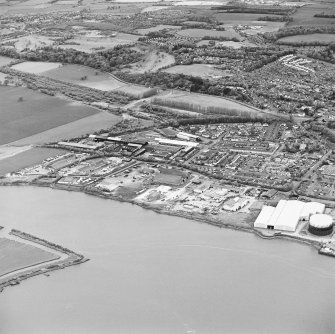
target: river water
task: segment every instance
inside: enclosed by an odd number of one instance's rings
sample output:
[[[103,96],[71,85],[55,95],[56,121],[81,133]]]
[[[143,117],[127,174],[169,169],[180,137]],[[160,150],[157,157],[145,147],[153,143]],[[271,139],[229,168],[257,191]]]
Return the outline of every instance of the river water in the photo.
[[[92,260],[81,265],[54,272],[49,277],[41,276],[24,281],[18,286],[5,289],[0,296],[0,333],[72,333],[116,333],[120,334],[183,333],[335,333],[335,259],[319,255],[311,247],[288,241],[263,240],[251,234],[216,228],[208,225],[173,217],[160,215],[130,204],[101,199],[83,194],[42,188],[26,187],[0,187],[0,225],[21,230],[57,243],[83,254]]]

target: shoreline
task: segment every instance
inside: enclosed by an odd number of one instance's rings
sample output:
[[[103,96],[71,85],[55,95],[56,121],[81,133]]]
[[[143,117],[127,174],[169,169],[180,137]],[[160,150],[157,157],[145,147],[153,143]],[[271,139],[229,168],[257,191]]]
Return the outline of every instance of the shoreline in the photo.
[[[150,210],[158,214],[162,214],[186,219],[200,223],[204,223],[219,228],[226,228],[232,230],[251,233],[260,238],[268,240],[283,240],[292,241],[305,244],[306,245],[311,246],[317,250],[320,255],[335,257],[335,251],[328,251],[326,245],[320,241],[315,241],[294,235],[284,234],[279,231],[271,235],[267,235],[251,227],[250,228],[239,226],[235,226],[230,223],[225,223],[219,224],[213,220],[207,217],[203,217],[190,213],[183,213],[178,211],[174,212],[148,204],[125,199],[117,196],[109,195],[97,191],[93,191],[87,188],[63,186],[52,185],[48,184],[36,183],[19,182],[17,183],[2,183],[0,186],[22,186],[45,187],[52,189],[61,190],[72,192],[84,193],[84,194],[97,197],[108,200],[114,200],[118,202],[124,202],[139,206],[144,209]]]

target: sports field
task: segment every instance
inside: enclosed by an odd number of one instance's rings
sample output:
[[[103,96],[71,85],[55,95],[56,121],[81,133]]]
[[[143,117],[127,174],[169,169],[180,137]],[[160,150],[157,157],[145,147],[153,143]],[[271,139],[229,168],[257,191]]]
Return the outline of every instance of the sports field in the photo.
[[[68,100],[65,100],[47,95],[28,89],[20,87],[10,87],[0,86],[0,145],[5,144],[57,127],[94,114],[98,112],[96,109],[79,103],[74,103]]]

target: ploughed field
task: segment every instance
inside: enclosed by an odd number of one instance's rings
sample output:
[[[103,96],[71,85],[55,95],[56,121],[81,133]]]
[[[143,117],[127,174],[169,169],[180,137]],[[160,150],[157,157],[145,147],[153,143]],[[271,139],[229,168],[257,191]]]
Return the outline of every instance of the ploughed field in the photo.
[[[95,114],[97,110],[88,106],[44,94],[28,89],[20,87],[10,87],[0,86],[0,145],[10,143],[36,134],[86,117]]]
[[[11,272],[15,271],[31,266],[58,259],[59,257],[57,255],[39,248],[23,243],[5,238],[0,238],[0,250],[1,254],[0,263],[0,277]]]

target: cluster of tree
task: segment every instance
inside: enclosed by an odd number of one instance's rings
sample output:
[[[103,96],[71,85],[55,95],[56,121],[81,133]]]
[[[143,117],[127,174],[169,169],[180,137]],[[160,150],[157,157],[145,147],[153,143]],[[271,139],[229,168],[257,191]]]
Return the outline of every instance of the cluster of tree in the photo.
[[[205,46],[198,48],[181,47],[172,51],[175,58],[176,64],[189,64],[198,63],[197,58],[202,57],[209,57],[211,63],[214,57],[223,58],[222,62],[226,64],[227,68],[229,68],[229,61],[232,60],[232,66],[236,66],[235,60],[240,60],[242,63],[242,67],[247,71],[252,71],[278,59],[283,56],[289,54],[295,54],[296,50],[293,48],[289,48],[275,45],[267,48],[250,47],[246,47],[238,49],[235,49],[223,46],[217,46],[214,48],[209,48]],[[216,60],[219,64],[221,60]]]
[[[230,41],[239,42],[240,40],[240,39],[236,37],[220,36],[215,36],[211,35],[213,36],[205,36],[201,39],[204,40],[208,40],[225,41]]]
[[[286,55],[290,54],[294,54],[297,52],[296,51],[291,49],[287,49],[287,50],[280,51],[267,56],[263,55],[258,58],[258,60],[247,63],[244,67],[245,71],[249,72],[253,71],[273,62]]]
[[[141,37],[140,36],[139,41],[145,41],[149,39],[156,38],[170,38],[174,36],[175,35],[170,34],[167,29],[162,29],[164,30],[157,31],[153,31],[146,34],[146,36]]]
[[[57,94],[62,94],[71,98],[78,101],[82,101],[88,103],[100,102],[103,101],[107,103],[116,104],[125,104],[132,100],[128,97],[117,94],[113,92],[106,92],[91,88],[85,87],[48,78],[32,74],[20,72],[7,67],[0,70],[3,72],[10,75],[20,78],[25,84],[29,89],[38,90],[46,94],[53,96]]]
[[[321,145],[319,143],[315,142],[309,142],[304,150],[304,151],[309,153],[320,152],[322,149]],[[285,146],[285,150],[290,153],[296,153],[302,150],[300,148],[300,143],[296,142],[291,142],[293,143],[286,143]]]
[[[266,16],[260,17],[256,20],[261,21],[279,22],[289,22],[293,21],[293,18],[289,16],[285,16],[281,15],[282,16]]]
[[[68,49],[54,48],[50,46],[40,49],[33,50],[24,53],[20,53],[13,49],[4,48],[0,47],[0,55],[7,56],[14,58],[23,59],[33,61],[39,61],[56,62],[74,64],[78,64],[88,66],[105,71],[111,71],[120,66],[138,61],[142,58],[142,54],[126,46],[117,46],[113,49],[90,54],[73,49]]]
[[[318,33],[328,33],[330,34],[335,33],[335,26],[329,25],[325,26],[297,26],[288,28],[284,28],[280,29],[276,32],[268,32],[263,35],[266,39],[274,42],[281,38],[289,36],[304,35]]]
[[[251,98],[237,89],[232,89],[221,83],[213,82],[208,79],[204,79],[200,77],[191,76],[182,74],[174,74],[162,72],[138,74],[133,74],[121,72],[117,72],[115,75],[125,81],[148,86],[158,86],[164,89],[178,89],[205,94],[221,96],[228,96],[233,98],[236,100],[244,102],[250,102]]]
[[[294,12],[296,10],[294,7],[266,6],[258,6],[254,5],[250,6],[242,4],[229,4],[221,6],[212,7],[212,9],[219,10],[224,10],[225,12],[234,13],[245,13],[262,14],[283,15],[287,15]]]
[[[326,46],[330,44],[332,42],[326,41],[313,40],[309,41],[286,41],[278,40],[277,43],[281,45],[288,45],[294,47],[306,47],[311,46],[315,47],[320,46]]]
[[[270,123],[276,120],[272,117],[264,114],[260,116],[246,116],[248,115],[240,116],[223,115],[217,116],[198,117],[194,117],[187,119],[174,120],[174,126],[197,125],[215,124],[224,123]]]
[[[313,123],[311,124],[311,128],[313,131],[317,131],[322,133],[329,141],[334,142],[335,142],[335,131],[332,131],[334,130],[328,128],[327,126],[319,124]]]
[[[335,43],[332,43],[327,47],[319,49],[314,49],[310,51],[308,51],[306,55],[311,58],[312,58],[324,61],[335,64]]]
[[[335,14],[333,12],[332,14],[323,12],[322,13],[316,14],[315,13],[314,17],[327,18],[335,18]]]

